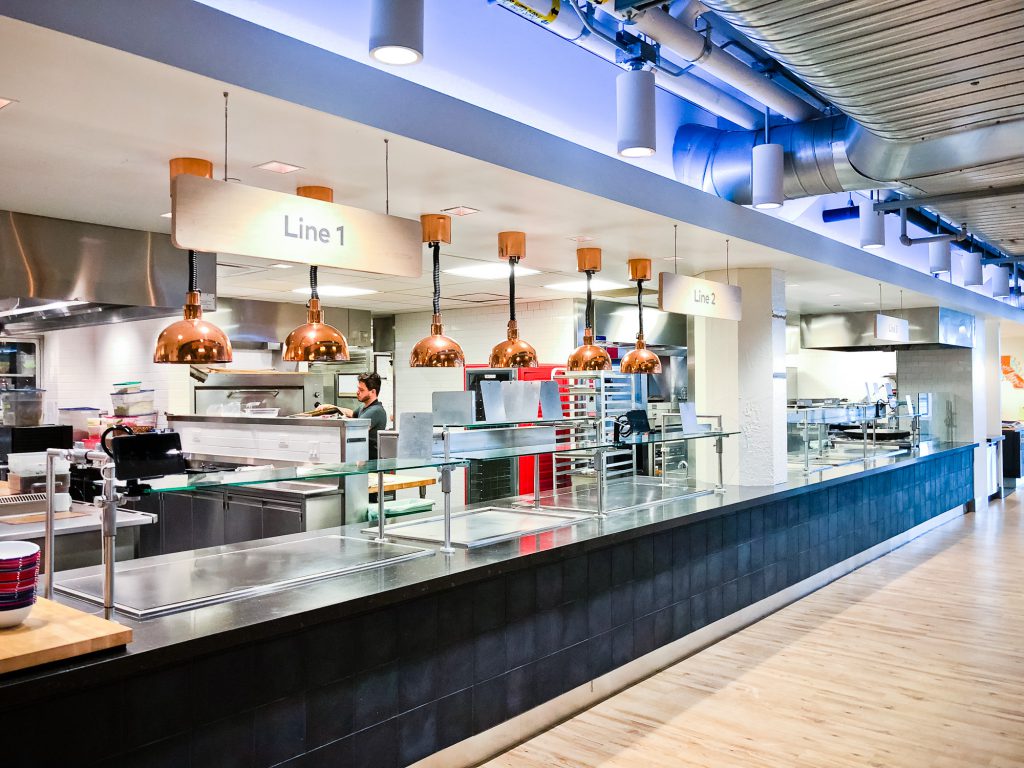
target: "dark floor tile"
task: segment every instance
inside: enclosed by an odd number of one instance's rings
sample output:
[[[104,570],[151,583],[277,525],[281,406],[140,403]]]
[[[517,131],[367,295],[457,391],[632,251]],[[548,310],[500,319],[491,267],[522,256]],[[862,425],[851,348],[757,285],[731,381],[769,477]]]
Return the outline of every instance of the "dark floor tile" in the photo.
[[[435,653],[413,657],[400,662],[399,687],[399,703],[398,712],[404,712],[419,707],[438,697],[438,669],[437,657]]]
[[[473,625],[475,633],[482,633],[503,626],[506,621],[506,586],[504,577],[483,582],[474,586],[473,594],[474,606],[474,618]]]
[[[561,652],[563,659],[563,665],[565,669],[565,685],[567,691],[588,683],[592,678],[589,671],[589,653],[588,648],[589,640],[570,647]]]
[[[352,732],[356,705],[352,677],[307,691],[306,697],[306,738],[307,748],[315,748],[344,737]]]
[[[253,703],[256,680],[254,672],[254,655],[252,646],[236,646],[227,651],[199,658],[193,662],[190,672],[190,697],[192,704],[192,721],[195,726],[223,717],[225,712],[239,712],[250,708]]]
[[[624,545],[618,545],[611,548],[606,548],[592,552],[587,555],[588,569],[588,592],[593,593],[609,589],[612,583],[612,552]]]
[[[611,612],[611,593],[603,591],[598,593],[590,595],[588,599],[588,635],[593,636],[606,631],[612,627]]]
[[[653,614],[654,622],[654,647],[658,648],[668,644],[673,640],[673,608],[669,606],[659,610]]]
[[[567,602],[585,599],[588,591],[587,583],[588,579],[588,566],[586,556],[580,555],[565,560],[562,564],[562,578],[563,600]]]
[[[437,703],[437,750],[443,749],[467,738],[473,733],[473,688],[467,688],[440,699]]]
[[[438,751],[438,740],[437,703],[430,703],[405,713],[398,717],[398,765],[407,766]]]
[[[302,635],[302,650],[305,660],[306,687],[317,687],[349,676],[354,672],[356,663],[354,622],[342,621],[318,625],[307,630]]]
[[[563,620],[561,610],[554,608],[536,614],[535,635],[536,650],[538,657],[546,656],[559,650],[563,631]]]
[[[638,539],[633,542],[634,563],[634,579],[641,580],[649,579],[653,577],[654,569],[654,540],[652,536],[645,536]]]
[[[706,555],[708,550],[707,545],[707,523],[703,522],[687,526],[690,530],[689,543],[690,547],[689,554],[689,559],[692,561],[703,559]]]
[[[633,625],[634,631],[634,644],[633,657],[637,658],[646,654],[654,650],[655,646],[654,631],[655,620],[653,614],[636,619]]]
[[[691,594],[696,594],[704,591],[707,587],[707,564],[705,556],[700,558],[692,560],[689,565],[690,571],[690,586]]]
[[[733,580],[728,582],[724,585],[722,593],[723,605],[723,615],[727,616],[736,612],[740,608],[739,599],[739,585],[737,580]]]
[[[616,668],[625,664],[634,659],[634,650],[633,633],[634,627],[632,622],[611,629],[611,637],[612,667]]]
[[[672,594],[673,602],[677,602],[686,599],[690,596],[691,589],[690,578],[690,570],[688,562],[684,561],[675,563],[672,578]]]
[[[723,555],[721,551],[716,551],[709,554],[707,558],[707,584],[709,588],[722,583],[723,573]]]
[[[541,611],[559,606],[563,601],[563,576],[561,563],[551,563],[536,569],[537,609]]]
[[[613,587],[611,593],[611,619],[613,627],[632,622],[634,616],[634,608],[633,604],[634,592],[634,583],[630,582]]]
[[[508,676],[504,675],[473,685],[473,726],[474,732],[479,733],[503,722],[506,718],[508,694],[507,690]]]
[[[565,657],[564,652],[546,657],[535,663],[535,683],[537,699],[537,703],[541,704],[559,696],[567,690]]]
[[[670,569],[656,572],[653,582],[653,588],[652,609],[656,610],[666,607],[674,602],[673,587],[673,571]]]
[[[690,606],[690,600],[686,599],[678,602],[671,607],[672,613],[672,634],[675,639],[681,638],[691,631]]]
[[[613,585],[620,585],[631,581],[634,577],[634,554],[632,548],[627,545],[618,545],[613,548],[611,552],[611,581]]]
[[[397,608],[385,608],[357,618],[356,626],[357,640],[356,647],[357,671],[365,671],[392,662],[397,658],[399,628],[397,618]]]
[[[653,577],[647,577],[633,582],[633,617],[636,618],[647,615],[654,610],[654,581]]]
[[[351,765],[352,757],[352,737],[347,737],[327,744],[298,757],[292,759],[282,764],[278,768],[338,768],[342,766],[347,767]]]
[[[131,752],[117,756],[100,764],[101,768],[121,768],[126,765],[135,768],[181,768],[190,764],[190,739],[188,733],[184,733],[152,743]],[[4,763],[11,766],[20,765],[33,765],[44,766],[44,762],[39,760],[37,755],[33,761],[20,762],[15,759]],[[9,761],[12,753],[5,749],[5,756]]]
[[[439,652],[438,661],[438,696],[444,696],[472,686],[475,676],[474,658],[475,650],[475,643],[471,640],[465,640],[447,646]]]
[[[253,714],[251,710],[200,726],[193,731],[190,752],[190,768],[251,768],[254,764],[254,745]]]
[[[401,657],[405,657],[428,653],[436,649],[438,637],[438,602],[436,596],[432,595],[417,599],[399,608],[399,623],[398,652]]]
[[[525,569],[509,574],[506,578],[506,608],[508,621],[513,622],[528,616],[536,611],[536,580],[534,571],[530,569]]]
[[[184,731],[189,727],[192,705],[189,692],[189,671],[187,665],[179,665],[151,672],[127,677],[124,684],[124,707],[119,709],[122,732],[120,738],[122,748],[129,749]],[[153,712],[159,712],[159,717],[154,716]]]
[[[535,638],[535,621],[532,617],[513,621],[505,629],[507,665],[510,669],[529,663],[537,658],[537,654]]]
[[[506,697],[506,713],[509,718],[517,716],[530,709],[536,705],[536,664],[528,664],[509,671],[507,676]]]
[[[692,630],[700,629],[708,624],[707,599],[707,592],[702,592],[692,596],[690,600],[690,610],[691,626]]]
[[[389,664],[357,675],[355,679],[353,731],[357,731],[374,726],[392,718],[397,714],[398,704],[398,664]]]
[[[573,602],[563,604],[560,609],[562,616],[562,632],[559,647],[564,648],[584,641],[588,635],[588,604],[584,598]]]
[[[466,588],[458,588],[444,591],[438,595],[438,637],[439,647],[463,640],[471,635],[473,631],[473,612],[472,593]]]
[[[380,724],[356,733],[350,738],[351,744],[351,755],[349,763],[344,764],[344,768],[399,768],[398,755],[399,739],[397,717]]]
[[[595,679],[613,669],[612,658],[611,632],[606,632],[589,638],[587,645],[588,665],[588,672],[590,679]]]
[[[306,667],[307,658],[303,652],[303,641],[301,635],[293,634],[258,643],[254,648],[256,685],[254,703],[258,705],[291,695],[305,689],[307,676]]]
[[[481,632],[475,639],[474,658],[474,682],[478,683],[506,672],[508,667],[505,629],[502,627]]]
[[[305,752],[306,716],[306,702],[302,693],[264,705],[256,709],[254,715],[254,761],[257,768],[275,765]]]

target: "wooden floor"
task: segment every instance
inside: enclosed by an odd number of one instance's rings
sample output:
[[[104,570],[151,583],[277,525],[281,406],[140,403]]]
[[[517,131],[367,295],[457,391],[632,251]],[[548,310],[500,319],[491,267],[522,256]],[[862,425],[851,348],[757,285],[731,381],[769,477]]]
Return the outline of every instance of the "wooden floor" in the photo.
[[[955,520],[730,637],[486,763],[489,768],[584,767],[588,766],[829,767],[863,766],[947,768],[953,766],[1024,766],[1024,528],[1020,492],[987,510]]]

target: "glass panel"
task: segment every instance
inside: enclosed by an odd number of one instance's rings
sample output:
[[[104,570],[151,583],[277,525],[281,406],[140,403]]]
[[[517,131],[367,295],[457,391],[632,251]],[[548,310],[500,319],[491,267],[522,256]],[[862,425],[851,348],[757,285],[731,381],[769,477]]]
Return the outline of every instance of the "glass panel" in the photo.
[[[575,440],[571,442],[552,443],[470,451],[452,451],[453,458],[473,461],[557,453],[561,454],[595,450],[601,448],[624,448],[656,444],[685,442],[690,440],[723,437],[739,434],[738,432],[710,431],[694,433],[645,433],[641,435],[620,438],[617,442],[613,440]]]

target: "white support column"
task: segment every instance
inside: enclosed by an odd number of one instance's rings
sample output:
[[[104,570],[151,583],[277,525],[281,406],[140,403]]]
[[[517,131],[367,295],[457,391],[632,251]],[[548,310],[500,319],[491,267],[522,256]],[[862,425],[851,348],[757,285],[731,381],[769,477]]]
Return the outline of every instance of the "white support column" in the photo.
[[[722,414],[726,430],[739,430],[742,434],[726,441],[724,482],[745,485],[772,485],[786,481],[785,285],[783,272],[767,268],[731,270],[730,278],[742,288],[743,319],[739,322],[693,318],[694,393],[698,413]],[[712,464],[701,454],[700,480],[708,480]],[[701,274],[704,279],[727,282],[724,270]]]

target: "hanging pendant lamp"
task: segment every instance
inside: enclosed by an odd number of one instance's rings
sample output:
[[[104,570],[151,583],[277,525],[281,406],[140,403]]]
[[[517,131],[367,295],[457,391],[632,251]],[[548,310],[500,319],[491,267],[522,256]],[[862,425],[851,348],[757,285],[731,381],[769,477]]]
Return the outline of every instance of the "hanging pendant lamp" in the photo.
[[[336,328],[324,322],[324,313],[321,306],[317,284],[317,266],[311,264],[309,274],[311,295],[308,303],[307,322],[293,330],[286,338],[283,360],[291,362],[336,362],[349,360],[348,346],[344,335]],[[303,186],[296,189],[296,195],[333,203],[333,191],[330,187],[316,186]]]
[[[440,242],[451,243],[451,217],[443,214],[427,214],[421,216],[422,241],[429,244],[432,250],[433,266],[433,313],[430,335],[417,342],[410,354],[410,367],[462,367],[465,363],[465,357],[461,346],[455,341],[444,334],[440,308]]]
[[[587,284],[587,292],[585,326],[583,342],[570,356],[567,362],[567,370],[575,372],[588,371],[606,371],[612,369],[612,361],[606,350],[594,344],[594,306],[591,287],[591,280],[594,274],[601,270],[601,248],[579,248],[577,252],[578,271],[585,273]]]
[[[201,293],[198,288],[197,267],[197,257],[194,250],[188,250],[188,290],[183,311],[183,319],[173,323],[162,331],[158,337],[153,359],[155,363],[192,364],[223,363],[232,361],[232,348],[229,340],[222,330],[212,323],[202,319]],[[169,160],[170,182],[177,176],[185,174],[213,178],[213,162],[199,158],[183,157]]]
[[[203,319],[201,296],[197,283],[197,257],[194,250],[189,250],[189,281],[186,302],[183,308],[184,318],[173,323],[161,332],[157,341],[153,359],[155,363],[200,364],[232,362],[232,345],[224,332],[215,325]]]
[[[637,282],[637,293],[639,325],[635,348],[624,357],[620,364],[620,372],[631,374],[655,374],[663,372],[659,357],[646,347],[643,328],[643,283],[650,280],[652,275],[652,264],[650,259],[629,259],[630,280]]]
[[[489,357],[489,366],[493,368],[506,368],[535,367],[539,365],[535,349],[527,342],[519,338],[515,302],[515,266],[525,255],[526,234],[522,232],[502,232],[498,234],[499,258],[507,260],[509,265],[509,303],[510,317],[507,327],[507,339],[494,346]]]

